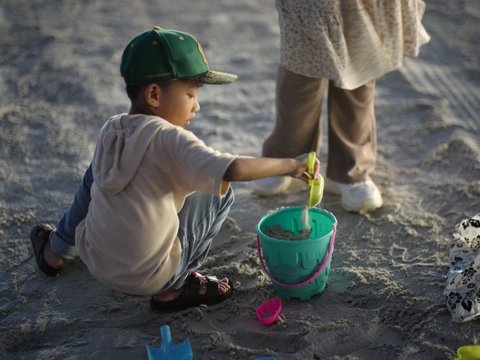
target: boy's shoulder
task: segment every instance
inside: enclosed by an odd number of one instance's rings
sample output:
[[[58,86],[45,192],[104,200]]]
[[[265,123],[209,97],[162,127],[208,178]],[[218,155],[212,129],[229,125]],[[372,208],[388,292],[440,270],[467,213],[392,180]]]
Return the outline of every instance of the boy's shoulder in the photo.
[[[199,150],[207,145],[191,131],[175,125],[160,117],[146,114],[118,114],[110,117],[104,125],[101,131],[100,138],[102,143],[111,142],[113,138],[117,139],[122,136],[127,143],[155,143],[155,149],[158,151],[176,151],[173,149],[179,149],[183,151],[194,148]]]
[[[109,127],[116,130],[129,129],[138,129],[149,128],[149,129],[162,127],[166,127],[170,128],[174,126],[164,119],[160,118],[161,117],[145,114],[132,114],[122,113],[120,114],[112,115],[105,123],[104,127]]]

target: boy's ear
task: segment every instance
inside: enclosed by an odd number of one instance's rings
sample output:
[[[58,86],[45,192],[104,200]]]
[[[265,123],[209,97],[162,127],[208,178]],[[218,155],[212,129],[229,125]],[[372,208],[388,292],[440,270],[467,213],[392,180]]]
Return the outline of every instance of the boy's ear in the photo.
[[[144,97],[146,102],[149,106],[156,107],[160,104],[161,91],[162,91],[161,87],[157,84],[154,83],[147,85],[144,90]]]

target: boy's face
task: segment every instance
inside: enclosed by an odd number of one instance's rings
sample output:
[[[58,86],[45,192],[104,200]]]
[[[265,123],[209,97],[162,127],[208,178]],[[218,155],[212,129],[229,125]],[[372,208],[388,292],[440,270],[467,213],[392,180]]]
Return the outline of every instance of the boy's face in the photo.
[[[153,109],[154,114],[164,119],[173,124],[184,128],[190,125],[200,108],[198,100],[198,92],[201,86],[201,85],[191,81],[182,80],[178,79],[173,81],[167,86],[160,88],[159,97],[159,106]]]

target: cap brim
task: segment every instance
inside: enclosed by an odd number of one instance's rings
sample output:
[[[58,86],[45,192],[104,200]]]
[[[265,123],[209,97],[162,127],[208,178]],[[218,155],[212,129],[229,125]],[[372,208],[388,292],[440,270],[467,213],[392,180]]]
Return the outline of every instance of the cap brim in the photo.
[[[215,71],[207,71],[207,72],[193,77],[189,77],[188,80],[195,81],[204,84],[217,84],[215,85],[229,84],[233,82],[238,78],[236,75],[228,73]]]

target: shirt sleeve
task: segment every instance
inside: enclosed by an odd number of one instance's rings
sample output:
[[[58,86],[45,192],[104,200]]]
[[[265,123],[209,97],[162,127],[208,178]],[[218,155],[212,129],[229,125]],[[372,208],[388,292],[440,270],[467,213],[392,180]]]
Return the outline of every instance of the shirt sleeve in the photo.
[[[177,127],[173,127],[163,131],[160,141],[162,142],[163,153],[162,160],[164,166],[167,170],[174,186],[182,188],[186,192],[200,191],[220,195],[225,186],[222,186],[224,174],[232,162],[238,156],[227,153],[223,153],[208,146],[190,131]]]

